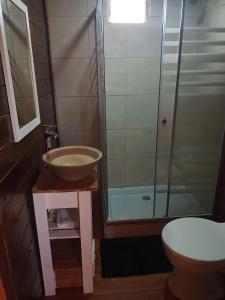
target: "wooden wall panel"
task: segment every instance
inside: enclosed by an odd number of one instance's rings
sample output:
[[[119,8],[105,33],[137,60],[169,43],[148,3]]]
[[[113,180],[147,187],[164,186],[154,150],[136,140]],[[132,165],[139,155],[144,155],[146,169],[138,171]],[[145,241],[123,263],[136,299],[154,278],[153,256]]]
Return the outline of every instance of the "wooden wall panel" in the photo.
[[[42,112],[42,123],[45,124],[49,124],[51,119],[52,121],[54,118],[54,113],[55,115],[53,108],[49,103],[52,103],[53,99],[54,99],[52,94],[49,94],[39,97],[39,105],[40,109]]]
[[[9,266],[12,272],[12,283],[16,293],[10,299],[26,300],[40,296],[43,292],[35,225],[31,189],[38,175],[41,165],[41,156],[44,151],[44,146],[43,133],[40,126],[18,143],[13,143],[13,138],[9,111],[2,67],[0,62],[0,208],[2,208],[2,215],[4,236],[0,233],[2,238],[6,240],[6,251],[9,261]],[[46,23],[46,16],[44,0],[23,0],[27,4],[30,19],[31,35],[39,100],[41,117],[42,123],[49,124],[56,124],[54,101],[54,95],[52,85],[51,65],[49,53],[48,34]],[[4,282],[5,286],[9,283]]]
[[[9,145],[15,147],[9,152],[12,156],[12,158],[6,155],[4,156],[7,161],[12,163],[4,165],[10,166],[9,170],[0,181],[1,203],[3,210],[3,222],[5,238],[7,242],[10,263],[12,270],[14,284],[18,299],[23,300],[29,299],[33,290],[34,286],[39,287],[36,291],[36,296],[42,295],[42,283],[37,243],[36,238],[36,232],[34,224],[34,217],[33,213],[31,189],[37,177],[41,165],[40,161],[44,148],[43,136],[40,128],[38,128],[18,144],[9,143],[4,149],[10,149]]]
[[[7,114],[9,113],[9,109],[7,99],[6,90],[5,86],[2,86],[1,84],[0,89],[0,99],[1,97],[0,106],[0,116],[5,115],[3,114]]]
[[[9,142],[12,138],[12,134],[11,123],[9,114],[5,114],[7,115],[0,116],[0,126],[1,130],[0,141],[0,148],[2,147]]]
[[[2,208],[0,204],[0,282],[1,285],[0,288],[2,291],[3,295],[2,295],[0,290],[0,300],[4,300],[3,296],[8,300],[12,300],[16,299],[16,292],[14,286],[12,274],[11,272],[6,243],[5,237],[3,231],[3,225]]]

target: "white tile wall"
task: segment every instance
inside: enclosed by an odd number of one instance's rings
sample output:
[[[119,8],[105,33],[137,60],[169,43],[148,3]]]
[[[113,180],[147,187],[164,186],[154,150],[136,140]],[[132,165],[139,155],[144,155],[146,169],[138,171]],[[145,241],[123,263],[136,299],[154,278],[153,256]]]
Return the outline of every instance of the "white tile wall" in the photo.
[[[104,53],[106,58],[121,58],[126,56],[126,25],[124,24],[116,24],[108,23],[106,19],[105,18],[104,27]]]
[[[106,83],[107,106],[106,108],[108,157],[111,161],[108,165],[109,179],[110,186],[121,186],[121,184],[132,185],[150,183],[152,176],[147,173],[150,166],[145,166],[141,172],[142,163],[146,164],[154,157],[155,135],[158,99],[160,58],[162,25],[161,21],[163,0],[147,1],[147,15],[148,23],[142,24],[116,24],[108,23],[107,14],[107,4],[105,0],[105,30],[104,35],[105,51]],[[129,177],[128,172],[136,172],[136,166],[138,170],[136,175],[134,174]],[[115,166],[114,161],[120,164],[117,170]],[[120,177],[117,182],[116,177]]]
[[[48,16],[65,16],[69,17],[74,16],[82,17],[83,16],[87,16],[88,12],[88,7],[87,0],[48,0],[46,1],[47,7],[47,12]]]
[[[113,58],[111,59],[106,59],[105,62],[105,75],[106,95],[125,95],[126,91],[126,60],[123,58]]]
[[[174,157],[174,170],[179,177],[179,180],[183,180],[187,183],[191,177],[193,181],[200,182],[210,181],[213,185],[218,170],[216,161],[219,161],[220,157],[219,152],[222,138],[224,134],[224,126],[225,114],[224,103],[220,102],[225,95],[219,97],[215,95],[222,92],[221,87],[203,86],[196,89],[198,94],[190,96],[180,96],[178,100],[176,123]],[[209,27],[223,27],[225,24],[225,13],[224,6],[219,6],[220,0],[208,0],[204,14],[200,14],[202,18],[196,18],[197,23],[196,26]],[[210,211],[213,198],[212,193],[208,192],[194,194],[194,196],[202,205]],[[208,52],[206,53],[224,52],[224,46],[214,47],[216,46],[200,46],[195,49],[197,53]],[[198,34],[194,39],[204,40],[225,39],[225,34],[203,33],[205,34]],[[199,69],[217,69],[221,67],[224,71],[224,65],[218,61],[218,63],[196,63],[194,68]],[[224,76],[194,75],[194,81],[224,81]],[[191,7],[196,7],[196,12],[202,1],[198,1],[197,5]],[[210,148],[217,149],[214,154],[210,152]],[[199,184],[200,189],[204,187]]]
[[[109,159],[108,162],[108,179],[109,187],[120,187],[125,186],[125,161],[123,160],[113,160]]]
[[[179,0],[168,0],[167,3],[167,16],[170,17],[175,17],[180,16],[181,12],[181,6],[182,2]],[[202,1],[200,0],[198,0],[196,4],[194,5],[189,2],[188,0],[185,8],[185,17],[198,17],[200,14],[202,7]]]
[[[150,6],[150,13],[149,13],[151,17],[161,17],[163,12],[163,2],[165,1],[161,0],[147,0],[147,4],[149,8]]]
[[[121,164],[117,171],[112,161],[108,166],[109,174],[113,173],[109,180],[113,177],[113,187],[116,183],[114,178],[122,172],[125,179],[118,181],[119,186],[123,183],[127,185],[138,185],[153,184],[156,135],[159,93],[160,64],[161,51],[163,0],[147,0],[147,23],[141,24],[109,24],[107,16],[107,0],[105,0],[104,5],[105,17],[104,21],[105,25],[105,37],[104,35],[105,46],[107,110],[107,128],[118,132],[110,135],[108,131],[108,155],[112,158],[119,159]],[[168,0],[167,23],[168,27],[178,27],[180,20],[181,4],[180,0]],[[198,18],[201,8],[201,0],[195,5],[191,5],[188,0],[186,11],[185,26],[198,26]],[[184,37],[190,39],[196,38],[196,34],[189,34]],[[190,48],[186,47],[185,52],[195,52],[194,47]],[[125,146],[121,139],[124,135],[125,130]],[[187,91],[191,90],[183,87],[182,92]],[[120,146],[116,148],[113,143]],[[172,53],[178,49],[173,49]],[[189,68],[194,68],[189,64]]]
[[[88,14],[90,15],[94,13],[95,13],[96,6],[97,4],[97,0],[88,0]]]
[[[73,130],[67,131],[61,130],[60,133],[61,136],[60,137],[61,146],[76,145],[84,145],[88,146],[99,147],[99,134],[97,131],[89,130]]]
[[[89,58],[90,53],[89,52],[89,35],[88,33],[89,21],[87,17],[49,17],[49,29],[51,48],[51,53],[52,57],[57,58]]]
[[[155,156],[156,144],[156,128],[146,128],[144,129],[127,129],[126,132],[126,157],[129,158],[154,158]]]
[[[59,119],[61,126],[62,130],[66,131],[80,129],[96,129],[96,125],[94,115],[94,108],[97,102],[97,98],[89,97],[60,97],[56,100],[59,106]]]
[[[91,96],[92,93],[91,88],[90,62],[89,59],[53,59],[53,71],[55,84],[56,96]]]
[[[122,130],[107,130],[107,151],[108,151],[107,155],[108,159],[120,159],[125,158],[125,146],[126,140],[125,131],[124,129]]]
[[[153,183],[154,181],[154,167],[155,161],[152,159],[128,159],[126,165],[126,186],[138,186],[149,185]]]
[[[120,129],[125,128],[126,118],[126,114],[125,110],[126,106],[126,97],[124,96],[107,96],[106,99],[106,125],[107,129]]]
[[[158,97],[157,93],[156,95],[147,95],[131,96],[127,96],[126,107],[126,128],[141,128],[152,127],[156,126],[157,118]]]
[[[96,45],[95,20],[95,14],[96,0],[46,0],[49,30],[50,45],[53,69],[53,76],[56,99],[56,106],[61,145],[71,145],[76,144],[95,146],[99,146],[98,119],[97,78]]]
[[[91,63],[95,62],[97,65],[96,52],[96,26],[95,19],[89,17],[88,21],[89,21],[88,33],[89,37],[89,51],[90,55]]]
[[[161,38],[161,21],[163,0],[147,0],[147,5],[148,24],[108,24],[107,19],[107,9],[105,0],[104,4],[105,8],[105,58],[107,108],[108,169],[110,186],[139,185],[152,184],[154,177],[154,159],[155,151],[159,81]],[[46,0],[49,20],[49,27],[55,91],[57,100],[57,112],[59,120],[61,143],[65,145],[77,144],[98,145],[97,116],[98,107],[96,98],[97,92],[96,65],[95,24],[91,16],[94,12],[97,0]],[[170,26],[176,26],[177,17],[180,13],[180,0],[168,0],[168,10]],[[186,26],[196,26],[196,21],[200,11],[200,0],[196,6],[188,4],[186,12]],[[219,25],[223,20],[223,6],[217,20]],[[225,4],[224,0],[214,0],[220,3]]]
[[[214,16],[216,16],[215,26],[218,27],[225,27],[225,4],[223,5],[221,5],[219,10],[217,12],[217,17],[215,13]],[[224,36],[225,34],[223,33],[220,34],[218,33],[216,34],[215,35],[215,39],[218,40],[224,40]]]
[[[154,94],[158,94],[159,90],[160,63],[160,60],[156,58],[127,58],[127,95],[141,95]]]
[[[152,17],[148,23],[140,24],[127,24],[127,57],[141,58],[142,57],[161,57],[161,41],[162,25],[162,21],[160,17]]]

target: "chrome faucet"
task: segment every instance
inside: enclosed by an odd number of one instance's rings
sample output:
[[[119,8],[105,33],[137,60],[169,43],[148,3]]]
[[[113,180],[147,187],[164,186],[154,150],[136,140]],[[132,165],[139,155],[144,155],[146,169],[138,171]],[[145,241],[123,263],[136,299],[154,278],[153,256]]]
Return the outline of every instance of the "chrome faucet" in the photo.
[[[42,128],[44,132],[45,137],[46,151],[48,151],[52,149],[53,148],[52,141],[53,140],[57,141],[58,137],[57,126],[55,125],[41,125]]]

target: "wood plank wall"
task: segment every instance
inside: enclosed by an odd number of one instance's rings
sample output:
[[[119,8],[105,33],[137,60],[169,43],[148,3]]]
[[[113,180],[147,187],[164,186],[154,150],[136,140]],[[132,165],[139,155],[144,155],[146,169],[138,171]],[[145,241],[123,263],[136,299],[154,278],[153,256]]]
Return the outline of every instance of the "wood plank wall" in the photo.
[[[9,260],[13,276],[13,282],[16,292],[18,300],[24,300],[40,296],[42,292],[42,283],[36,237],[35,223],[33,213],[31,188],[37,177],[41,164],[41,155],[44,150],[44,143],[42,131],[40,127],[37,128],[20,142],[15,144],[13,140],[9,111],[2,68],[0,64],[0,162],[0,206],[2,213],[3,228],[9,256]],[[56,124],[54,104],[54,96],[51,75],[51,68],[49,52],[48,37],[46,18],[45,4],[44,0],[24,0],[28,7],[30,22],[31,34],[39,99],[42,124]]]
[[[0,299],[14,300],[16,297],[16,293],[14,287],[12,276],[12,271],[11,273],[8,257],[8,255],[6,243],[3,231],[2,220],[1,216],[2,214],[2,210],[0,205]]]

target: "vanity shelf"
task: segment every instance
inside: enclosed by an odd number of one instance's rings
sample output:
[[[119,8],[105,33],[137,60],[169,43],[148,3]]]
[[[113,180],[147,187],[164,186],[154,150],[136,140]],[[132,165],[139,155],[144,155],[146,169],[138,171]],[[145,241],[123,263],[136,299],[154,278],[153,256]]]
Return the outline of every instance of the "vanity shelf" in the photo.
[[[59,179],[49,170],[44,170],[40,175],[33,189],[33,198],[38,237],[39,246],[42,270],[45,292],[45,296],[51,296],[56,294],[56,288],[76,287],[83,286],[84,294],[93,292],[93,278],[95,273],[94,260],[94,252],[95,244],[93,239],[92,226],[92,193],[98,190],[97,174],[96,170],[87,178],[79,182],[66,182]],[[78,209],[79,213],[79,228],[59,229],[55,222],[49,222],[47,211],[52,209]]]
[[[58,228],[56,223],[54,222],[48,222],[49,226],[49,236],[50,240],[61,239],[76,239],[80,238],[80,229],[78,228],[60,229]]]
[[[49,236],[50,240],[65,239],[76,239],[80,238],[80,230],[78,229],[62,229],[60,230],[49,230]]]
[[[81,250],[80,239],[65,239],[63,240],[55,240],[51,241],[52,256],[53,262],[53,267],[55,274],[56,288],[82,287],[82,271]]]

